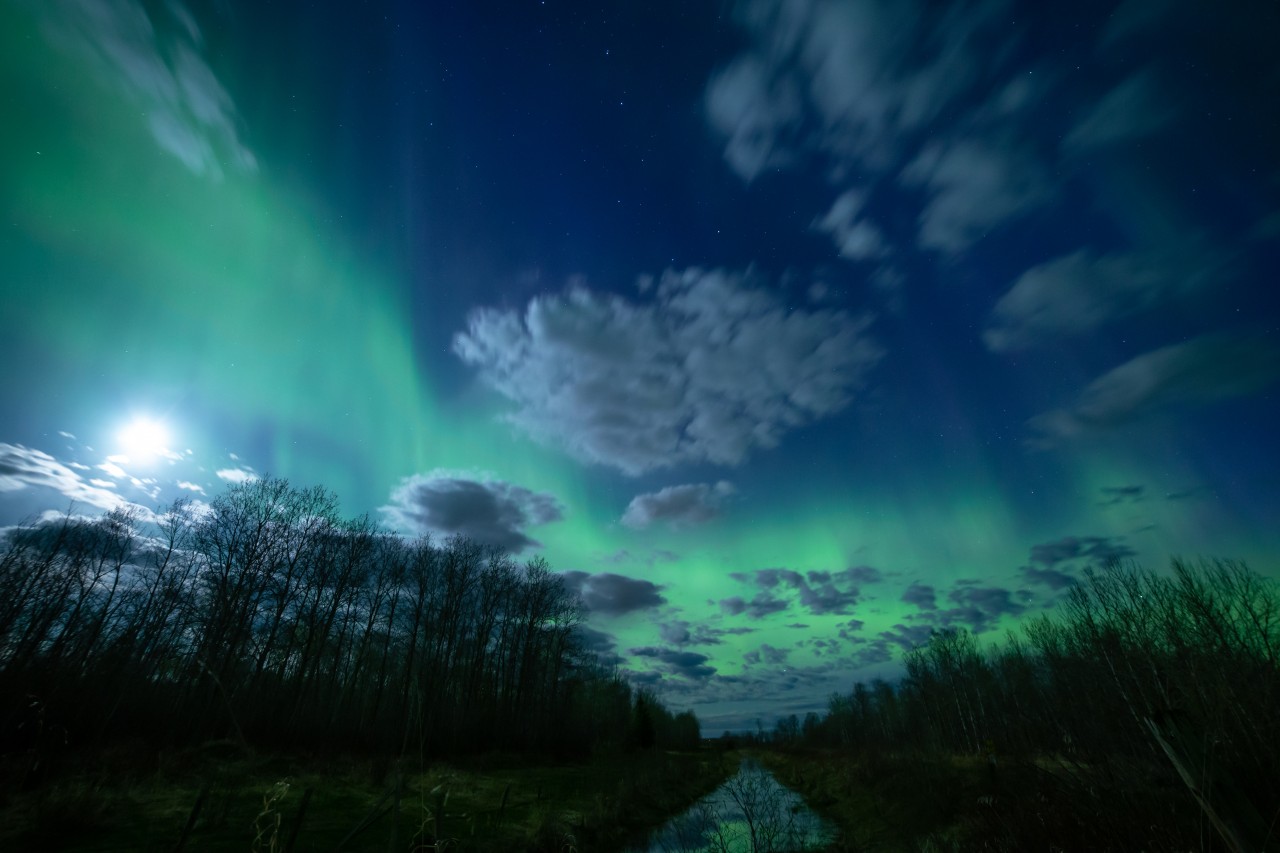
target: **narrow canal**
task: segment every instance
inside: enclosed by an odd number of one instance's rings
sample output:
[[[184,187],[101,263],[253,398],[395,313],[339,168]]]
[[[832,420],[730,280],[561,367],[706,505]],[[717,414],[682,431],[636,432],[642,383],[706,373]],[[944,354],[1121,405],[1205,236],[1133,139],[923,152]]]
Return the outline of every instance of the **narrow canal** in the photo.
[[[721,786],[655,832],[645,843],[629,847],[625,853],[789,853],[822,849],[834,838],[834,829],[807,807],[800,796],[779,783],[771,773],[751,758],[742,761],[737,773]]]

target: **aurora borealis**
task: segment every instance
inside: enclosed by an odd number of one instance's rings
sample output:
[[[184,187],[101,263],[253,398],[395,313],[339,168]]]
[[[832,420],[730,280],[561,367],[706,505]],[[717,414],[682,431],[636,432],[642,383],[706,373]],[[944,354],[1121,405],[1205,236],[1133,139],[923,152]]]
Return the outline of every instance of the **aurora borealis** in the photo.
[[[369,513],[402,533],[463,534],[549,560],[584,597],[588,641],[635,681],[700,714],[706,733],[816,708],[853,681],[893,672],[896,655],[940,626],[998,633],[1053,605],[1083,568],[1116,557],[1162,566],[1171,555],[1243,558],[1264,575],[1279,576],[1280,264],[1280,12],[1245,0],[1215,7],[1155,0],[1070,4],[748,0],[734,3],[366,3],[2,0],[0,72],[8,110],[0,136],[1,302],[0,525],[41,513],[210,496],[224,483],[267,473],[334,489],[349,514]],[[123,448],[121,432],[136,417],[164,422],[172,442],[153,457]]]

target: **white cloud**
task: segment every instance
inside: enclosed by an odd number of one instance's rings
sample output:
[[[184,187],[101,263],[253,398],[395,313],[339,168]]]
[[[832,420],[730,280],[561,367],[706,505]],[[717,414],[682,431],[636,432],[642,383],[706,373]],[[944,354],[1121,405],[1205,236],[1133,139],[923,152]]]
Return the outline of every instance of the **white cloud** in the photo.
[[[175,484],[181,489],[186,490],[201,494],[205,493],[204,488],[198,484],[186,481],[179,481]]]
[[[120,479],[128,476],[125,470],[109,457],[109,461],[103,463],[95,467],[111,476]]]
[[[688,484],[666,487],[657,492],[641,494],[632,499],[621,518],[622,524],[637,529],[644,529],[657,522],[664,522],[674,528],[686,527],[706,523],[718,517],[724,500],[734,493],[734,487],[727,481],[720,481],[716,483]]]
[[[19,445],[0,443],[0,492],[12,492],[30,488],[46,488],[57,492],[67,499],[102,509],[112,509],[127,503],[119,494],[86,480],[77,472],[45,452]]]
[[[512,310],[482,309],[472,313],[467,331],[454,336],[453,351],[479,370],[481,379],[517,405],[507,419],[537,441],[560,446],[582,461],[607,465],[633,475],[685,461],[737,465],[754,449],[775,447],[789,430],[845,409],[884,351],[866,334],[871,319],[829,309],[792,308],[748,274],[692,269],[663,274],[650,302],[638,303],[576,287],[562,295],[535,297],[522,314]]]
[[[217,477],[227,482],[235,484],[241,484],[254,481],[259,479],[259,475],[251,469],[246,467],[239,467],[235,468],[228,468],[215,471]]]

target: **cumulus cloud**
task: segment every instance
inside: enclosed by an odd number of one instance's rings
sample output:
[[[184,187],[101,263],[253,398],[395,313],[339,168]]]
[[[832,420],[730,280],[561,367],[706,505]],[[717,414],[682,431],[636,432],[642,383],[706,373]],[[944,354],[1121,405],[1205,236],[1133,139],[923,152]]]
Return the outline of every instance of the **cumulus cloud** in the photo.
[[[63,2],[40,4],[44,18],[44,30],[51,44],[86,61],[97,79],[117,90],[136,105],[157,145],[196,174],[220,179],[227,170],[244,172],[256,169],[256,159],[240,139],[236,106],[204,57],[201,33],[189,11],[175,0],[154,10],[173,20],[153,17],[139,0],[67,0]]]
[[[655,608],[667,603],[667,599],[661,594],[662,587],[649,581],[611,573],[590,573],[579,571],[567,571],[562,574],[569,589],[580,596],[585,607],[590,611],[608,616],[619,616],[638,611]]]
[[[454,353],[478,370],[482,380],[517,405],[507,419],[537,441],[560,446],[581,461],[611,466],[631,475],[684,462],[739,465],[753,450],[776,447],[788,431],[846,408],[884,351],[866,334],[871,319],[829,309],[792,308],[750,274],[692,269],[665,273],[652,290],[653,300],[640,303],[575,287],[562,295],[533,298],[524,312],[483,308],[471,314],[467,331],[454,336]]]
[[[1100,255],[1088,250],[1080,250],[1026,270],[996,304],[983,337],[989,350],[1000,352],[1019,350],[1092,331],[1114,320],[1142,312],[1177,297],[1205,288],[1219,277],[1223,269],[1212,252],[1181,253],[1123,252]]]
[[[657,492],[638,495],[630,502],[621,519],[623,524],[634,529],[644,529],[657,522],[664,522],[674,528],[688,527],[706,523],[719,517],[722,502],[734,492],[733,486],[725,480],[712,484],[690,484],[666,487]]]
[[[380,509],[395,527],[418,534],[460,535],[479,543],[497,547],[515,553],[540,544],[525,533],[526,528],[554,522],[563,518],[563,508],[551,494],[537,492],[499,480],[475,480],[457,472],[435,471],[405,478],[391,494],[392,503]]]
[[[14,492],[29,488],[43,488],[53,490],[69,500],[102,509],[113,509],[129,503],[120,494],[101,485],[104,481],[86,480],[80,473],[43,451],[16,444],[0,443],[0,492]]]
[[[1029,422],[1037,436],[1035,443],[1045,447],[1086,433],[1116,427],[1175,405],[1202,405],[1224,399],[1255,394],[1280,379],[1280,349],[1264,338],[1247,335],[1211,334],[1145,353],[1117,367],[1090,383],[1070,407],[1038,415]]]

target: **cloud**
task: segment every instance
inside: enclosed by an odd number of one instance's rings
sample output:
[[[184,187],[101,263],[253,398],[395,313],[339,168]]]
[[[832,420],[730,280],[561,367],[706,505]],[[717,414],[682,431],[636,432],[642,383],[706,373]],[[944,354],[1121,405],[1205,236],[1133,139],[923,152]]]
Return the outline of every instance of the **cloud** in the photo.
[[[29,488],[43,488],[56,491],[68,500],[86,504],[101,509],[113,509],[129,503],[114,491],[88,481],[79,473],[45,452],[21,445],[0,443],[0,492],[14,492]]]
[[[187,481],[179,481],[175,484],[181,489],[186,490],[201,494],[206,493],[203,487],[195,483]]]
[[[1133,74],[1101,98],[1097,103],[1070,131],[1064,141],[1064,148],[1075,153],[1127,141],[1159,132],[1177,117],[1177,108],[1164,94],[1153,68],[1147,68]]]
[[[1135,552],[1117,538],[1111,537],[1085,536],[1083,537],[1069,536],[1061,539],[1032,546],[1030,553],[1030,562],[1049,568],[1053,568],[1065,562],[1081,559],[1100,565],[1112,561],[1135,556]]]
[[[788,431],[839,412],[849,404],[884,351],[866,333],[871,320],[831,309],[792,308],[751,273],[692,270],[665,273],[653,290],[653,301],[638,303],[573,286],[566,294],[533,298],[524,312],[481,308],[471,314],[467,331],[454,336],[454,353],[478,370],[481,379],[517,405],[507,419],[536,440],[561,447],[582,461],[610,466],[632,475],[685,462],[738,465],[754,450],[776,447]]]
[[[654,608],[667,603],[667,599],[661,594],[662,587],[651,582],[610,573],[599,573],[593,574],[580,571],[567,571],[562,574],[569,589],[580,596],[584,604],[590,611],[608,616],[619,616],[638,611]]]
[[[745,627],[721,628],[704,625],[695,625],[683,619],[659,624],[659,632],[662,639],[671,645],[677,646],[694,645],[719,645],[723,643],[723,637],[753,633],[756,629]]]
[[[997,587],[984,587],[962,585],[948,593],[947,600],[958,606],[929,614],[948,627],[958,624],[966,625],[975,633],[981,633],[991,628],[1003,616],[1018,616],[1027,609],[1024,605],[1014,600],[1011,590]]]
[[[731,598],[720,602],[723,611],[740,613],[745,611],[755,619],[786,608],[791,595],[784,599],[778,593],[794,593],[794,600],[812,615],[847,614],[862,596],[858,584],[869,579],[880,580],[879,572],[869,567],[854,567],[835,572],[817,571],[800,572],[786,569],[762,569],[750,574],[734,573],[735,579],[755,584],[762,592],[749,603],[740,598]]]
[[[933,195],[920,216],[919,242],[922,247],[947,252],[961,251],[1003,222],[1049,199],[1051,195],[1051,184],[1041,165],[1024,147],[1009,139],[998,141],[974,137],[957,139],[949,143],[931,143],[903,170],[902,177],[907,183],[922,186],[932,191]]]
[[[1151,351],[1122,364],[1090,383],[1070,407],[1038,415],[1029,422],[1038,435],[1033,443],[1046,446],[1090,432],[1114,428],[1175,405],[1202,405],[1220,400],[1258,393],[1280,378],[1280,349],[1264,338],[1241,334],[1209,334],[1181,343]]]
[[[541,545],[524,532],[526,528],[562,520],[563,508],[551,494],[537,492],[499,480],[477,481],[450,471],[434,471],[405,478],[391,494],[393,504],[380,508],[395,527],[418,534],[460,535],[479,543],[498,547],[514,553]]]
[[[241,484],[251,482],[260,478],[258,474],[248,467],[239,467],[215,470],[215,473],[218,478],[230,483],[237,484]]]
[[[1130,486],[1104,487],[1100,489],[1105,499],[1098,504],[1101,506],[1111,506],[1126,503],[1137,503],[1144,499],[1145,487],[1141,485],[1128,485]]]
[[[617,653],[616,638],[612,635],[580,624],[574,630],[581,648],[595,656],[598,663],[603,666],[616,666],[624,662],[623,658]]]
[[[936,592],[934,586],[917,583],[911,584],[903,594],[900,600],[904,602],[916,605],[919,609],[928,611],[936,610]]]
[[[751,39],[749,48],[710,78],[705,97],[707,121],[724,142],[725,160],[747,181],[769,169],[788,166],[814,153],[845,165],[860,161],[879,167],[891,160],[906,135],[940,115],[948,105],[970,90],[990,61],[976,42],[1000,21],[1005,2],[956,3],[946,14],[927,14],[924,0],[886,3],[869,0],[820,0],[800,3],[783,0],[749,0],[735,4],[733,17]]]
[[[1207,287],[1221,276],[1223,268],[1215,253],[1204,251],[1171,253],[1125,252],[1099,255],[1089,250],[1080,250],[1026,270],[996,304],[982,338],[990,350],[1000,352],[1019,350],[1089,332],[1113,321],[1150,309],[1169,300]]]
[[[653,659],[663,664],[666,672],[679,677],[697,681],[704,681],[716,674],[717,670],[708,664],[710,657],[702,654],[657,647],[640,647],[628,649],[630,655]]]
[[[884,236],[878,227],[868,221],[861,215],[865,200],[865,194],[857,190],[848,190],[837,198],[828,212],[812,226],[817,230],[830,235],[840,255],[851,260],[869,260],[877,258],[887,253],[888,247]]]
[[[767,593],[761,593],[749,601],[739,596],[730,597],[719,601],[719,606],[724,613],[731,615],[739,615],[745,612],[750,618],[758,620],[788,608],[788,602],[779,599]]]
[[[256,170],[256,159],[240,139],[236,106],[202,54],[203,43],[193,17],[177,0],[165,5],[173,21],[154,20],[139,0],[68,0],[64,2],[42,3],[45,33],[52,44],[87,61],[96,78],[119,91],[138,107],[156,144],[196,174],[220,179],[227,170],[244,172]]]
[[[634,529],[644,529],[656,522],[663,521],[673,528],[688,527],[706,523],[719,517],[721,503],[734,492],[733,486],[725,480],[712,484],[690,484],[666,487],[655,493],[641,494],[632,499],[621,519],[623,524]]]

